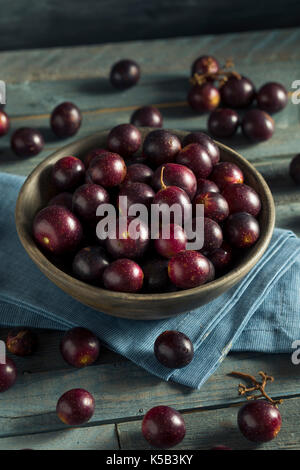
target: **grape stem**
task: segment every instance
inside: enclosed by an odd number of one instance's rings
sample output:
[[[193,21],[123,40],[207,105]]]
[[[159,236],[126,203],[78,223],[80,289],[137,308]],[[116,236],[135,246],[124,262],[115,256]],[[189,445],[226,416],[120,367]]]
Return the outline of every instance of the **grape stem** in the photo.
[[[262,380],[260,382],[253,376],[249,374],[244,374],[246,373],[232,371],[229,375],[236,377],[241,378],[252,383],[253,387],[247,387],[244,384],[240,383],[238,387],[238,395],[245,396],[247,400],[255,400],[263,397],[264,398],[276,407],[284,401],[282,399],[274,400],[266,393],[265,388],[268,382],[274,382],[274,377],[268,375],[264,372],[260,371],[258,374],[260,375]],[[260,392],[260,394],[255,394],[256,391]]]
[[[164,165],[161,170],[160,180],[162,188],[162,189],[166,189],[167,187],[164,182],[163,180],[163,176],[165,168]]]
[[[233,69],[235,63],[231,60],[233,59],[228,59],[223,67],[218,72],[214,73],[207,72],[203,74],[197,74],[196,72],[190,80],[191,84],[196,85],[201,85],[207,81],[207,79],[219,81],[220,88],[231,76],[235,76],[237,79],[241,79],[241,75],[237,72],[234,70],[227,70],[229,69]]]

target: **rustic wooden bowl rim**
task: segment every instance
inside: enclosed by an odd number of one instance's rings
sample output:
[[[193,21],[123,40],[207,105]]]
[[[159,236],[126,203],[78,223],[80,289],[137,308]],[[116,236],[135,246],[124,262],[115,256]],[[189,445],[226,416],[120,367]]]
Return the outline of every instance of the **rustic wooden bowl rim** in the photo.
[[[43,270],[46,275],[50,274],[55,276],[66,285],[72,284],[74,289],[84,290],[92,296],[99,296],[113,298],[122,302],[124,299],[136,302],[144,302],[148,300],[159,300],[183,298],[211,292],[212,291],[225,283],[234,281],[244,276],[257,262],[261,257],[267,248],[273,233],[275,221],[275,209],[272,194],[267,184],[261,174],[255,169],[253,165],[238,153],[225,145],[216,141],[221,150],[233,155],[245,165],[250,173],[252,173],[263,189],[268,213],[268,220],[266,233],[256,243],[252,258],[247,261],[241,261],[239,265],[221,277],[207,284],[191,289],[183,290],[175,292],[146,294],[142,293],[124,293],[111,291],[87,284],[69,275],[58,268],[47,259],[37,246],[31,234],[26,228],[24,217],[23,204],[24,196],[32,180],[38,176],[58,155],[65,151],[67,155],[71,147],[93,141],[97,138],[103,137],[108,131],[102,131],[68,144],[50,155],[38,165],[29,175],[21,188],[17,201],[15,212],[15,219],[17,232],[22,244],[30,257],[40,268],[43,264]],[[190,132],[171,129],[172,132],[182,137]],[[143,128],[144,132],[148,128]]]

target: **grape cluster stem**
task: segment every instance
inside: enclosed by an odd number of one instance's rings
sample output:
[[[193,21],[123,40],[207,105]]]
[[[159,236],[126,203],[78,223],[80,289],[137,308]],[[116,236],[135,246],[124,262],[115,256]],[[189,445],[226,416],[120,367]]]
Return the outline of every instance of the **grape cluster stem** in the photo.
[[[207,79],[218,81],[220,87],[223,86],[230,77],[234,76],[238,79],[241,79],[241,75],[234,70],[227,70],[229,69],[233,69],[234,63],[232,59],[228,59],[225,64],[218,72],[214,73],[206,72],[208,73],[200,74],[195,73],[190,80],[192,85],[201,85],[207,81]]]
[[[274,382],[274,377],[267,375],[265,372],[261,371],[257,374],[263,379],[259,382],[255,377],[249,374],[244,374],[246,373],[232,371],[229,375],[232,376],[244,379],[246,381],[250,381],[253,385],[250,387],[248,387],[244,384],[240,383],[238,387],[238,394],[241,396],[245,396],[247,400],[255,400],[260,398],[264,398],[276,407],[284,401],[282,399],[274,400],[266,393],[265,388],[268,382]],[[258,394],[254,393],[256,392],[261,392]]]

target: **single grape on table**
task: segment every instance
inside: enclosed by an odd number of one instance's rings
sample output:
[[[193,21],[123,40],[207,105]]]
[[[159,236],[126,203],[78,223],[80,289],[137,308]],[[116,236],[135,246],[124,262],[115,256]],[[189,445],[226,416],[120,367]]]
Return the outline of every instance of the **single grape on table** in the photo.
[[[39,154],[42,150],[44,146],[44,138],[39,130],[30,128],[23,127],[18,129],[12,134],[11,139],[11,147],[14,153],[18,156],[23,158],[27,157],[31,157]]]
[[[298,154],[292,159],[290,163],[289,172],[291,177],[297,185],[300,185],[300,154]]]
[[[129,59],[123,59],[114,64],[111,70],[110,75],[110,81],[113,87],[118,88],[116,89],[124,90],[133,86],[137,84],[140,78],[140,73],[141,73],[139,65],[133,60]]]
[[[252,402],[248,402],[239,410],[238,417],[238,426],[244,437],[253,442],[261,443],[270,441],[276,437],[280,430],[282,422],[280,413],[277,407],[270,403],[264,400],[255,400]]]
[[[257,94],[257,103],[259,108],[269,113],[274,113],[280,111],[287,105],[288,99],[288,95],[287,91],[284,86],[278,83],[274,82],[268,82],[260,88]]]
[[[5,392],[9,389],[15,384],[17,377],[17,370],[16,366],[14,362],[11,358],[7,357],[6,358],[6,363],[4,364],[0,364],[0,393]]]
[[[142,432],[144,437],[152,446],[160,448],[166,448],[173,447],[182,441],[186,432],[186,428],[184,420],[181,414],[173,408],[166,406],[156,406],[148,411],[144,417],[142,423]]]
[[[172,368],[176,369],[186,367],[193,360],[194,354],[194,350],[193,345],[191,341],[184,333],[177,331],[167,330],[160,334],[157,338],[154,345],[154,353],[158,361],[163,365],[168,368]]]
[[[93,415],[95,410],[95,401],[93,396],[87,391],[83,389],[77,388],[78,389],[73,389],[66,392],[60,397],[57,403],[56,411],[59,418],[63,423],[72,426],[78,426],[83,424],[89,421]]]
[[[237,76],[233,75],[223,85],[220,90],[222,102],[224,105],[230,108],[244,108],[249,106],[253,101],[255,97],[255,88],[252,82],[247,77],[241,76]]]
[[[264,111],[257,109],[252,109],[247,111],[243,118],[242,123],[242,129],[245,136],[251,140],[256,142],[260,142],[265,141],[271,138],[274,132],[274,121],[272,117]]]
[[[220,67],[220,66],[217,60],[212,56],[210,56],[205,55],[197,58],[193,63],[191,73],[192,71],[192,77],[194,74],[203,75],[203,74],[210,75],[215,74],[219,71]],[[208,77],[208,80],[213,80],[212,78]]]
[[[9,130],[10,126],[10,120],[6,112],[0,109],[0,137],[1,137],[7,134]]]
[[[194,85],[189,91],[187,99],[190,106],[193,110],[197,112],[202,113],[214,110],[219,106],[221,98],[220,97],[220,93],[218,89],[211,83],[208,82],[201,85]]]
[[[238,128],[239,124],[239,117],[238,113],[234,110],[227,108],[219,108],[211,113],[208,119],[208,129],[211,134],[215,137],[220,138],[228,138],[233,136],[236,132]]]
[[[52,112],[50,119],[50,125],[54,134],[58,137],[63,138],[69,137],[75,135],[78,131],[81,125],[82,120],[82,116],[80,111],[78,107],[74,103],[68,102],[63,102],[55,108]]]
[[[75,327],[66,332],[61,341],[60,346],[60,351],[65,361],[72,366],[79,368],[85,367],[94,363],[98,358],[100,350],[100,343],[98,338],[88,329],[80,327]]]
[[[15,355],[24,357],[25,356],[30,356],[36,351],[37,347],[37,337],[35,333],[31,329],[25,328],[15,328],[10,330],[7,337],[6,341],[6,345],[7,349],[10,353]]]

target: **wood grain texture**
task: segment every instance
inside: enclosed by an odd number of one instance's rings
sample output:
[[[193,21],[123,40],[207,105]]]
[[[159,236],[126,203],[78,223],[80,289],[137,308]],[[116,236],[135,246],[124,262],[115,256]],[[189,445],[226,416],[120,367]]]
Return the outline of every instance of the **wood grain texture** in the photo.
[[[200,55],[209,53],[216,56],[222,64],[229,57],[233,57],[240,67],[261,65],[272,66],[269,72],[279,63],[299,62],[300,54],[299,47],[300,27],[288,29],[225,34],[217,36],[211,34],[203,36],[186,37],[170,39],[158,39],[151,41],[135,41],[115,44],[111,43],[89,46],[79,46],[75,48],[69,48],[63,47],[23,51],[0,51],[0,61],[1,79],[11,83],[16,83],[46,80],[93,78],[106,78],[113,63],[117,60],[125,57],[129,57],[138,61],[142,69],[142,77],[153,74],[166,72],[175,73],[189,74],[192,62]]]
[[[279,2],[275,3],[270,0],[266,0],[253,9],[250,4],[243,4],[238,0],[215,0],[211,2],[207,0],[191,0],[184,2],[177,0],[151,0],[151,2],[141,2],[137,0],[128,0],[124,3],[120,0],[88,0],[83,3],[77,2],[74,9],[74,2],[67,0],[61,2],[50,0],[41,0],[37,3],[32,0],[27,0],[26,10],[22,0],[16,0],[12,3],[6,0],[2,0],[0,25],[3,36],[1,49],[18,49],[66,45],[91,44],[112,41],[125,41],[137,39],[153,39],[159,37],[167,37],[236,31],[293,26],[299,25],[297,16],[300,12],[298,3],[294,0],[288,0],[283,4]],[[25,23],[31,26],[25,28]]]
[[[124,122],[128,122],[133,109],[144,104],[158,104],[164,116],[165,127],[189,130],[206,129],[207,116],[194,114],[185,103],[190,65],[195,55],[209,51],[220,57],[221,61],[230,56],[234,58],[239,70],[252,78],[258,87],[265,81],[265,67],[268,66],[269,74],[268,79],[282,82],[289,90],[293,80],[300,75],[300,55],[298,45],[300,34],[300,29],[278,31],[247,33],[225,35],[220,42],[214,35],[197,38],[184,38],[165,41],[137,42],[123,44],[59,49],[26,51],[26,54],[19,52],[0,52],[1,79],[8,81],[8,97],[7,112],[12,118],[12,130],[22,126],[32,126],[41,129],[46,141],[45,151],[31,159],[20,160],[9,151],[9,136],[0,139],[0,170],[21,174],[28,174],[48,153],[73,140],[58,140],[49,129],[49,116],[55,105],[64,100],[71,100],[78,104],[84,113],[83,125],[75,138],[86,136],[94,132]],[[255,162],[280,155],[291,155],[299,151],[300,141],[299,127],[300,117],[300,107],[290,103],[284,111],[275,115],[276,129],[273,139],[255,146],[240,135],[224,142],[240,152],[249,160]],[[120,93],[111,87],[107,79],[113,55],[137,57],[141,62],[144,71],[139,86]]]
[[[166,70],[160,72],[156,71],[143,78],[138,86],[124,92],[115,91],[110,86],[107,78],[93,78],[44,81],[14,83],[8,84],[8,103],[6,109],[12,120],[12,130],[24,126],[38,127],[43,134],[46,142],[45,150],[39,156],[29,159],[21,160],[14,156],[9,148],[9,135],[0,139],[0,170],[14,173],[27,174],[50,152],[76,139],[129,120],[131,114],[136,107],[146,104],[158,105],[163,113],[165,127],[187,130],[206,130],[207,116],[195,114],[185,102],[188,85],[188,69],[179,71],[167,70],[168,65],[161,59]],[[240,134],[223,142],[241,153],[250,161],[257,162],[267,158],[294,154],[299,151],[300,143],[299,125],[300,121],[300,106],[290,103],[284,111],[275,115],[276,130],[273,138],[266,142],[254,145]],[[52,110],[58,103],[65,100],[73,101],[83,110],[83,124],[77,136],[72,139],[62,140],[55,138],[49,127],[49,117]],[[300,60],[291,59],[286,63],[280,60],[272,65],[269,79],[283,82],[289,90],[293,81],[300,75]],[[253,64],[249,57],[249,63],[242,61],[239,70],[252,78],[259,87],[265,80],[265,63]],[[70,71],[79,62],[75,60],[74,50],[66,51],[66,59],[70,60]],[[9,70],[15,63],[12,56],[6,70]],[[252,50],[255,55],[255,37],[252,37]],[[281,43],[273,48],[276,56],[276,47],[281,51]],[[236,40],[239,44],[240,35],[236,35]]]
[[[21,375],[27,375],[38,372],[61,370],[65,369],[69,370],[74,368],[65,362],[60,352],[60,342],[65,332],[50,330],[36,329],[35,332],[38,338],[38,348],[37,353],[29,357],[24,358],[15,356],[13,358]],[[124,362],[126,359],[102,346],[99,358],[94,365],[107,364],[111,364],[112,366],[116,363]],[[9,330],[7,327],[0,330],[0,340],[5,341]]]
[[[85,114],[83,118],[83,124],[78,134],[72,139],[59,139],[54,136],[49,128],[49,118],[23,118],[12,121],[12,130],[22,126],[35,127],[41,130],[46,142],[44,151],[36,157],[23,159],[14,156],[9,147],[10,135],[0,139],[0,171],[26,175],[50,153],[71,142],[78,138],[87,136],[102,129],[110,128],[115,125],[129,121],[132,110],[125,110],[111,111],[106,108],[104,112]],[[274,117],[277,125],[274,136],[269,141],[258,144],[253,144],[243,137],[240,133],[231,139],[223,139],[224,143],[240,153],[253,163],[260,163],[270,159],[274,162],[277,157],[291,157],[300,151],[300,135],[298,131],[300,123],[299,114],[300,106],[290,104],[283,112]],[[183,106],[176,108],[161,108],[166,128],[176,128],[186,130],[206,130],[206,124],[207,116],[200,116],[193,114],[189,108]],[[148,104],[154,102],[143,100]]]
[[[299,428],[300,398],[292,398],[284,401],[280,408],[283,423],[280,431],[276,438],[270,442],[259,445],[246,440],[240,432],[237,426],[237,414],[240,406],[235,407],[220,408],[212,410],[198,411],[191,413],[184,413],[183,417],[186,423],[187,431],[184,440],[173,450],[188,449],[208,450],[215,445],[222,444],[227,446],[234,450],[295,450],[299,449],[300,432]],[[119,440],[122,449],[127,450],[152,449],[141,435],[141,421],[121,423],[117,425]]]
[[[16,385],[1,396],[0,409],[0,436],[5,437],[66,429],[57,417],[55,411],[56,403],[61,394],[70,389],[80,387],[87,389],[94,396],[97,406],[90,424],[106,424],[137,419],[145,414],[147,410],[156,405],[168,405],[182,411],[189,411],[233,405],[241,402],[241,398],[237,397],[237,380],[226,375],[233,370],[240,370],[256,375],[259,370],[264,370],[275,377],[275,382],[270,385],[269,390],[272,397],[287,397],[300,396],[299,373],[298,367],[292,365],[290,355],[286,354],[276,355],[276,361],[273,355],[243,353],[230,355],[222,364],[216,372],[204,385],[200,390],[192,390],[180,385],[169,382],[165,382],[151,375],[142,369],[128,362],[98,365],[79,370],[73,369],[34,373],[25,375],[20,372]]]
[[[290,89],[291,82],[300,76],[299,28],[291,30],[284,30],[148,41],[73,48],[64,48],[0,53],[0,78],[8,81],[8,112],[12,117],[12,129],[25,125],[41,128],[46,140],[45,150],[39,156],[21,161],[9,151],[9,137],[0,138],[0,171],[26,175],[52,151],[71,141],[128,120],[133,109],[142,104],[159,104],[165,118],[165,127],[191,130],[205,129],[207,116],[194,115],[184,103],[190,64],[197,55],[209,52],[224,60],[232,55],[241,72],[250,76],[257,86],[269,79],[281,81]],[[60,332],[39,332],[40,342],[39,353],[31,358],[16,358],[19,374],[17,386],[0,396],[0,448],[53,448],[62,442],[61,447],[76,448],[83,443],[94,448],[102,444],[98,441],[97,430],[105,430],[103,440],[109,448],[115,445],[112,423],[118,422],[119,437],[123,448],[147,448],[139,433],[140,422],[128,422],[140,418],[152,405],[165,404],[184,411],[188,426],[188,434],[182,448],[204,448],[221,441],[241,449],[248,444],[237,435],[235,423],[236,408],[227,407],[239,403],[236,393],[237,381],[225,375],[233,369],[256,373],[262,369],[274,375],[276,380],[270,387],[271,396],[300,397],[299,369],[291,364],[290,355],[230,354],[218,370],[199,391],[190,390],[177,384],[165,383],[113,353],[104,350],[97,364],[85,370],[76,370],[66,365],[59,353]],[[253,145],[239,136],[226,143],[238,150],[259,169],[270,185],[277,205],[277,226],[291,228],[300,236],[299,216],[300,210],[299,188],[292,184],[288,175],[288,165],[292,156],[299,151],[300,142],[299,125],[300,107],[290,104],[283,112],[275,116],[277,127],[274,137],[264,144]],[[96,414],[88,427],[67,431],[54,414],[57,398],[70,387],[85,387],[96,396],[97,403]],[[83,127],[74,139],[60,141],[52,135],[48,125],[49,114],[56,103],[66,99],[74,100],[84,111]],[[142,65],[143,75],[140,84],[131,90],[119,93],[110,88],[107,78],[111,64],[120,57],[133,57]],[[284,427],[276,440],[269,445],[300,449],[297,423],[299,399],[289,398],[284,405]],[[0,340],[5,338],[7,331],[1,330]]]
[[[20,450],[24,449],[39,450],[118,450],[119,448],[115,425],[107,425],[67,429],[56,432],[44,432],[36,434],[29,434],[4,438],[0,438],[0,450]]]

